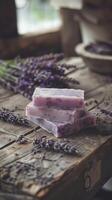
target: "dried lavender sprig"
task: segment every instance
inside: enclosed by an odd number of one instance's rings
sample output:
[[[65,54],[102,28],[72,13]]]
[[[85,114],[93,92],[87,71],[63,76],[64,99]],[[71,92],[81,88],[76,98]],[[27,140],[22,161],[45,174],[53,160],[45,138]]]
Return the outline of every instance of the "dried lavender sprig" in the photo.
[[[37,151],[41,148],[46,150],[51,151],[62,153],[68,154],[71,155],[80,155],[80,153],[78,149],[77,149],[75,145],[72,144],[67,141],[63,141],[63,142],[56,141],[52,139],[47,139],[47,137],[45,136],[40,137],[42,138],[36,138],[33,142],[33,147],[34,145],[33,151],[35,154],[37,149]]]
[[[17,143],[20,144],[27,144],[28,143],[28,139],[27,138],[26,139],[24,135],[20,135],[16,140]]]
[[[62,63],[63,64],[58,64],[58,66],[60,66],[62,68],[69,69],[73,69],[71,68],[76,69],[77,67],[77,66],[72,64],[68,64]]]
[[[0,111],[0,120],[5,121],[3,122],[7,122],[11,124],[23,126],[28,127],[30,127],[30,124],[28,120],[18,114],[17,115],[13,112],[10,110],[5,108],[1,108]]]
[[[99,107],[97,108],[104,114],[108,116],[112,117],[112,111],[110,110],[103,109]]]
[[[32,57],[28,58],[29,60],[31,58],[32,60],[32,58],[39,62],[44,61],[54,60],[55,59],[57,61],[62,60],[64,58],[64,54],[62,53],[58,53],[52,54],[54,53],[48,53],[50,54],[46,54],[41,56],[36,57]]]

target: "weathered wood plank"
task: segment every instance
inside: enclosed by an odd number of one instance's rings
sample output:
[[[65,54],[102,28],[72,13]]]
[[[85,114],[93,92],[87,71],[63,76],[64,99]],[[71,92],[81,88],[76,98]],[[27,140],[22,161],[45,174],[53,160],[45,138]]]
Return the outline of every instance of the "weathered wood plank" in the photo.
[[[78,178],[79,174],[80,174],[82,169],[84,169],[89,161],[90,158],[96,158],[97,154],[96,151],[100,152],[101,156],[102,154],[103,146],[110,146],[112,151],[112,138],[109,136],[102,137],[102,136],[94,134],[94,132],[90,136],[90,133],[86,134],[82,133],[82,135],[78,136],[71,137],[72,141],[81,149],[82,149],[83,155],[82,157],[76,157],[68,156],[60,154],[47,152],[42,151],[42,152],[35,155],[31,154],[31,149],[32,145],[26,145],[26,148],[22,147],[21,146],[21,150],[18,148],[19,151],[15,151],[17,152],[24,151],[24,156],[26,150],[30,150],[28,155],[23,157],[19,161],[19,162],[32,165],[34,167],[29,166],[29,175],[25,172],[25,168],[23,167],[20,174],[18,171],[18,162],[14,162],[12,165],[11,173],[11,177],[14,177],[14,180],[12,180],[13,184],[23,191],[33,195],[38,195],[36,196],[42,197],[48,193],[50,189],[50,187],[54,187],[58,183],[56,182],[61,183],[59,182],[65,178],[67,182],[68,177],[67,174],[73,174],[71,175],[72,177],[74,173],[74,179]],[[38,132],[38,136],[41,135],[48,135],[47,133],[42,130],[41,130],[39,131]],[[3,168],[2,173],[3,175],[5,167]],[[62,186],[64,184],[63,180],[62,182]],[[8,158],[10,159],[12,156]],[[9,153],[11,154],[10,150]],[[69,179],[71,180],[70,176]],[[21,187],[20,185],[21,182]]]
[[[31,153],[32,143],[33,138],[34,138],[36,133],[35,132],[31,132],[28,136],[27,134],[28,142],[27,144],[22,144],[20,145],[15,142],[15,143],[8,146],[4,149],[0,150],[0,167],[1,167],[8,163],[13,162],[13,161],[18,159],[30,153]]]
[[[26,135],[31,133],[33,129],[35,129],[36,126],[35,125],[32,127],[22,127],[18,125],[14,125],[1,121],[0,122],[0,153],[2,166],[4,162],[6,162],[6,158],[8,163],[9,159],[7,159],[8,154],[9,156],[10,157],[12,155],[9,154],[13,152],[11,151],[5,150],[5,154],[3,154],[3,158],[1,149],[5,148],[5,146],[11,145],[17,138],[20,135]],[[25,115],[25,108],[29,100],[28,100],[22,96],[18,94],[17,95],[9,96],[2,101],[0,103],[0,108],[3,107],[7,108],[12,110],[15,109],[15,113],[17,113],[23,116]],[[13,161],[13,160],[18,158],[18,156],[15,150],[15,154],[11,157],[13,158],[9,160]],[[7,90],[3,91],[3,95],[6,94]],[[3,163],[2,158],[5,160]],[[26,151],[27,153],[27,149],[26,147]]]
[[[19,194],[7,193],[9,192],[5,193],[7,192],[1,192],[0,190],[0,200],[16,200],[14,199],[19,200],[35,200],[35,198],[30,196]]]
[[[0,102],[0,107],[3,107],[14,110],[15,108],[15,112],[22,114],[20,115],[25,115],[25,108],[26,106],[29,102],[29,100],[21,95],[17,94],[12,96],[11,96],[3,102]]]
[[[96,152],[96,155],[95,155],[89,158],[91,159],[86,160],[85,166],[85,168],[83,164],[83,169],[80,168],[81,166],[80,164],[80,166],[78,170],[75,170],[73,173],[73,168],[71,174],[66,175],[64,180],[64,178],[63,177],[63,182],[60,181],[59,184],[55,185],[54,188],[50,189],[48,194],[43,198],[41,199],[47,199],[51,200],[58,199],[63,199],[67,200],[70,196],[71,199],[83,200],[82,199],[90,200],[107,180],[112,176],[112,159],[111,155],[112,147],[112,143],[110,145],[110,140],[109,138],[109,143],[106,143],[106,145],[101,147],[101,145]],[[40,195],[46,194],[45,193],[41,191]],[[76,176],[77,173],[77,178]],[[111,141],[112,142],[112,138]]]
[[[12,135],[6,134],[0,132],[0,150],[7,145],[10,144],[14,141],[15,138],[16,140],[16,137]]]
[[[96,105],[95,100],[97,101],[97,105],[98,105],[104,109],[104,108],[108,110],[109,109],[111,110],[112,108],[112,84],[107,84],[109,85],[104,86],[106,87],[102,86],[95,90],[93,90],[85,94],[85,99],[87,99],[86,101],[87,105],[87,109],[90,110],[92,110],[94,108],[98,111],[96,108]],[[110,108],[108,108],[109,106]]]
[[[8,146],[8,142],[10,144],[9,138],[10,139],[12,140],[10,141],[17,139],[15,138],[22,134],[24,135],[29,133],[37,126],[31,127],[25,127],[14,125],[1,121],[0,122],[0,135],[1,141],[2,141],[4,137],[4,144],[2,143],[2,147],[7,144]],[[10,96],[4,100],[5,101],[0,102],[0,108],[4,107],[12,110],[15,109],[15,113],[17,113],[21,115],[21,116],[25,116],[25,108],[27,104],[29,101],[29,100],[22,96],[18,94],[16,95]],[[5,136],[7,135],[8,137]],[[4,133],[4,136],[3,135]]]
[[[83,62],[82,58],[78,57],[74,57],[69,59],[68,58],[64,59],[58,63],[65,63],[70,65],[74,65],[75,67],[74,68],[70,68],[65,71],[66,76],[67,75],[77,71],[80,70],[84,69],[86,67],[84,62]]]
[[[73,64],[76,65],[78,70],[86,68],[86,66],[82,58],[80,57],[70,57],[72,58],[67,58],[63,60],[68,64],[72,64],[71,65]]]
[[[98,74],[95,73],[90,71],[88,68],[84,68],[84,69],[76,71],[73,73],[69,75],[69,77],[74,78],[80,82],[80,83],[81,84],[76,87],[80,87],[80,88],[85,90],[86,94],[88,92],[91,92],[91,90],[94,90],[102,86],[107,85],[108,85],[107,80],[107,78],[105,76]]]
[[[13,96],[13,93],[11,91],[7,90],[0,86],[0,103],[5,101],[5,99],[7,99],[11,96]]]

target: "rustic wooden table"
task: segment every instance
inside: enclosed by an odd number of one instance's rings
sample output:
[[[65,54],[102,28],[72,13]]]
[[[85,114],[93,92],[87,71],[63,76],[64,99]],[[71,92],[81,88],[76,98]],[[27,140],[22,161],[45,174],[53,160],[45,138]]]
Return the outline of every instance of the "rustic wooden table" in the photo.
[[[98,190],[112,175],[112,137],[109,135],[103,135],[92,129],[84,131],[77,135],[69,138],[82,152],[82,156],[80,157],[65,155],[61,153],[57,153],[41,151],[41,152],[34,155],[32,152],[32,142],[35,136],[46,135],[50,138],[54,137],[38,127],[36,129],[32,128],[21,128],[20,126],[16,126],[0,121],[0,194],[0,200],[20,200],[47,199],[45,200],[69,199],[84,200],[91,199]],[[112,86],[110,81],[105,77],[89,71],[84,65],[78,65],[75,71],[69,72],[69,76],[80,81],[80,85],[85,91],[85,96],[89,103],[88,105],[88,109],[97,110],[96,105],[92,99],[96,99],[101,107],[112,111]],[[24,116],[25,107],[29,100],[18,94],[14,94],[0,87],[0,107],[4,107],[12,109],[16,106],[16,112]],[[28,139],[28,143],[24,144],[16,144],[16,137],[22,134]],[[70,59],[68,63],[75,63],[77,59]],[[105,103],[107,100],[111,102],[109,104]]]

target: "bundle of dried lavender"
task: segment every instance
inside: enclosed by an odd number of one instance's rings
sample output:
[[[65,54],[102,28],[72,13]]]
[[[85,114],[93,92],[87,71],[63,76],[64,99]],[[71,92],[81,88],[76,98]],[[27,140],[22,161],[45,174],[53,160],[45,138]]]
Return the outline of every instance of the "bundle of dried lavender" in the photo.
[[[64,56],[62,53],[56,54],[51,54],[53,53],[46,55],[45,55],[38,57],[32,57],[24,59],[16,59],[11,62],[1,61],[0,62],[0,84],[12,91],[16,92],[21,94],[29,99],[31,99],[33,93],[35,88],[38,87],[46,87],[50,88],[51,87],[56,88],[67,88],[71,87],[71,83],[76,85],[80,83],[79,82],[70,78],[66,76],[66,70],[72,69],[77,67],[73,65],[63,64],[59,64],[58,61],[62,60]]]
[[[29,127],[31,126],[28,120],[18,114],[19,115],[15,114],[13,114],[15,113],[11,110],[5,108],[1,108],[0,111],[0,120],[5,121],[3,122],[7,122],[11,124],[18,125],[22,126]]]

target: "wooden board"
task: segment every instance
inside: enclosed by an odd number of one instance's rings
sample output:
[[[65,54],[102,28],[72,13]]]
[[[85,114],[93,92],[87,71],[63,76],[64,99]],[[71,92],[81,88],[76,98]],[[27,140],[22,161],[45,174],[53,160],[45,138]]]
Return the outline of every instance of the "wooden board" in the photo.
[[[14,140],[16,138],[12,135],[6,134],[3,133],[5,132],[1,132],[0,135],[0,149],[4,148],[7,144],[11,144]]]
[[[12,96],[10,96],[4,99],[5,100],[1,102],[0,105],[1,109],[3,107],[4,109],[4,107],[9,109],[11,110],[15,110],[15,113],[22,115],[20,116],[25,116],[25,107],[29,102],[29,100],[22,96],[18,94]],[[7,131],[5,132],[9,131],[9,133],[10,133],[17,136],[20,134],[30,131],[31,131],[31,128],[26,128],[26,127],[24,128],[19,126],[15,126],[4,122],[2,121],[0,121],[0,124],[1,130]]]
[[[12,198],[13,199],[24,199],[24,194],[27,200],[34,199],[50,199],[48,200],[62,199],[66,200],[70,197],[72,199],[76,198],[77,200],[86,199],[90,199],[103,184],[112,176],[112,158],[111,154],[112,150],[112,139],[111,135],[103,135],[94,129],[84,130],[78,134],[74,136],[69,137],[69,140],[76,145],[79,150],[80,150],[82,155],[79,157],[66,155],[61,153],[47,152],[43,150],[34,155],[32,152],[32,143],[34,138],[39,136],[45,135],[49,138],[54,138],[53,135],[49,134],[45,131],[41,129],[36,130],[32,129],[24,129],[20,127],[10,125],[4,122],[0,122],[0,130],[1,128],[0,139],[4,142],[0,142],[0,173],[1,181],[0,179],[1,187],[0,198],[5,200],[6,196],[5,192],[7,192],[9,196],[8,200]],[[88,109],[93,111],[97,111],[96,105],[94,99],[98,101],[100,107],[112,110],[112,85],[106,82],[107,79],[103,76],[98,75],[89,71],[85,68],[81,68],[70,74],[70,76],[80,79],[81,84],[80,87],[86,89],[86,97],[88,104]],[[0,107],[4,106],[5,107],[13,109],[13,106],[16,105],[18,109],[17,110],[20,114],[24,115],[24,108],[28,102],[25,98],[20,95],[13,95],[6,99],[2,102],[0,102]],[[16,144],[15,138],[20,134],[25,134],[28,141],[28,143],[24,144]],[[111,103],[105,104],[107,100]]]
[[[5,89],[0,86],[0,103],[4,101],[6,99],[13,95],[13,93]]]

